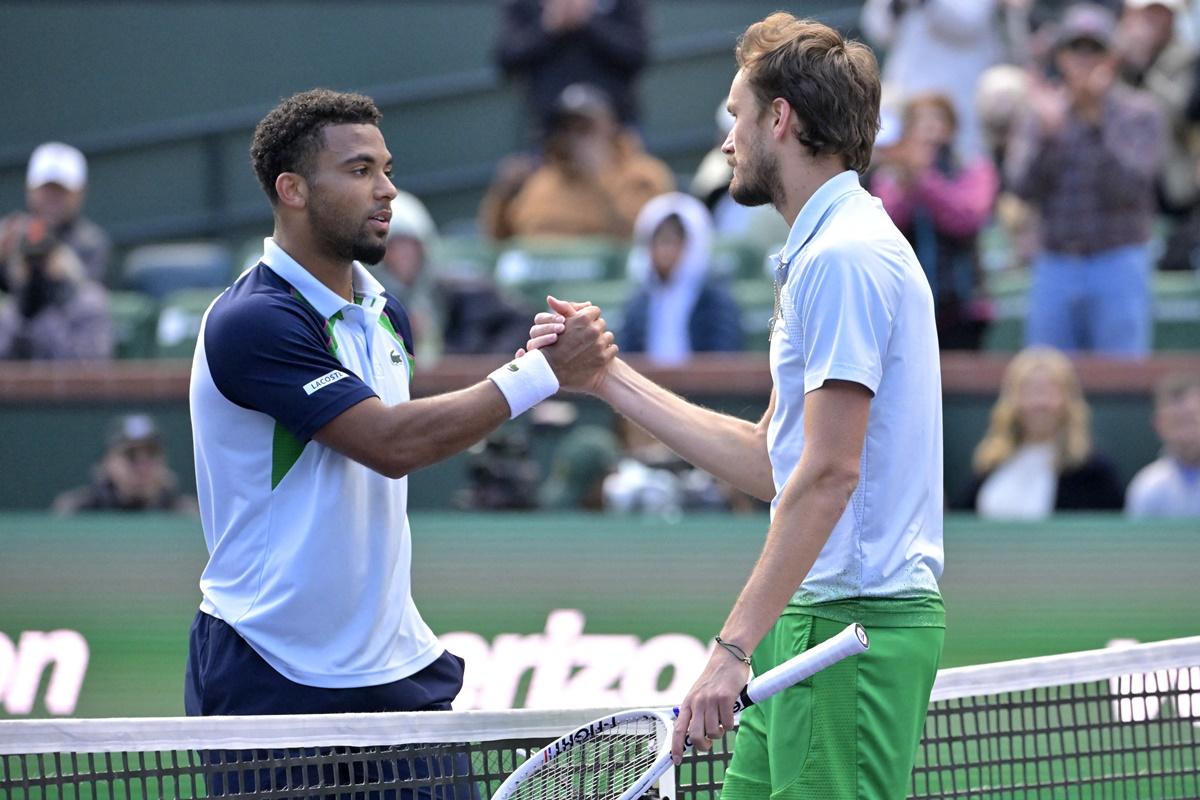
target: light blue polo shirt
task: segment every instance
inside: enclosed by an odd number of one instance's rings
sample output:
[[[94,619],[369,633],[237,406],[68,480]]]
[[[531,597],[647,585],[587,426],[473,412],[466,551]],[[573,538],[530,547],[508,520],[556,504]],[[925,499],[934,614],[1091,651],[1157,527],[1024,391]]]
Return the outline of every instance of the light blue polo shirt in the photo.
[[[804,395],[835,379],[860,383],[873,393],[857,488],[792,602],[807,605],[864,597],[903,598],[936,596],[943,562],[942,533],[943,511],[942,416],[939,352],[931,291],[918,259],[876,199],[861,188],[856,172],[846,171],[827,181],[804,205],[778,258],[779,310],[771,333],[770,364],[777,403],[768,430],[768,446],[777,493],[771,515],[804,450]]]
[[[407,479],[392,480],[312,440],[313,433],[350,407],[374,395],[390,406],[409,401],[412,344],[407,315],[360,264],[353,265],[353,304],[328,289],[268,238],[262,261],[239,278],[205,313],[192,367],[190,397],[198,495],[209,560],[201,578],[202,610],[230,624],[273,668],[295,683],[332,688],[378,685],[405,678],[436,660],[444,650],[415,607],[410,591],[411,543],[406,511]]]

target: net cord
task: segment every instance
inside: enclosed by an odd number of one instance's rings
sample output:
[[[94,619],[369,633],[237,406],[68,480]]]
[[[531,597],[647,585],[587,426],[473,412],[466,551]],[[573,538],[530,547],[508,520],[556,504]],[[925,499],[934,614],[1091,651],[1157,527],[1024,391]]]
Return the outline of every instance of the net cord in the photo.
[[[1200,636],[1140,644],[940,670],[934,685],[930,702],[1092,682],[1127,675],[1148,673],[1164,669],[1184,669],[1200,665]]]
[[[495,741],[518,738],[550,740],[593,719],[627,710],[610,708],[480,711],[329,715],[13,720],[0,721],[0,755],[69,752],[118,752],[298,747],[395,745],[439,741]],[[1200,666],[1200,636],[1146,644],[940,670],[930,702],[1102,680],[1110,677]]]

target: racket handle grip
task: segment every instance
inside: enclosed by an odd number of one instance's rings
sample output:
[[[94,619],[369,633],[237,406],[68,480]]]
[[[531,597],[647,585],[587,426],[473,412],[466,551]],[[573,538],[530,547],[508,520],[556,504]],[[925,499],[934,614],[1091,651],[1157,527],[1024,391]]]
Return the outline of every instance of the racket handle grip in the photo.
[[[750,698],[748,691],[748,687],[743,687],[739,697],[735,702],[733,708],[733,713],[737,714],[754,704],[754,700]]]
[[[742,691],[739,702],[744,702],[743,708],[766,699],[846,657],[859,654],[869,649],[869,641],[865,630],[859,623],[852,623],[833,637],[789,659],[750,681]]]

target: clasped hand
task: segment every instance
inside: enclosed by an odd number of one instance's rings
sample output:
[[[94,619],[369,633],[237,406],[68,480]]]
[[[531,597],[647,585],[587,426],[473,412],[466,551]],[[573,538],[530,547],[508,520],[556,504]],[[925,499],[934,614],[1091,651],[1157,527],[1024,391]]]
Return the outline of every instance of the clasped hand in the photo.
[[[548,297],[550,311],[537,313],[530,331],[530,338],[525,347],[516,352],[518,358],[535,349],[541,349],[556,374],[562,389],[591,392],[598,386],[605,369],[618,352],[613,333],[608,330],[599,308],[589,303],[571,303]]]

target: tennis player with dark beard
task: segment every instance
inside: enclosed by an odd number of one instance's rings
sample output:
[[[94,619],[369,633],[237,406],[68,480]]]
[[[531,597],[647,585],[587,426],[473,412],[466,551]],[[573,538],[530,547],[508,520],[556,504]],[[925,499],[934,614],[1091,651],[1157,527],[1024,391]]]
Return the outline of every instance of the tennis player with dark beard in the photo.
[[[407,474],[466,449],[512,417],[563,388],[587,388],[616,352],[596,308],[584,309],[545,356],[507,364],[465,390],[417,400],[410,395],[414,348],[407,313],[362,266],[383,258],[395,189],[391,180],[392,158],[379,127],[380,112],[367,96],[314,90],[285,99],[258,124],[251,149],[252,163],[274,213],[274,236],[265,240],[262,259],[220,296],[206,312],[193,363],[190,397],[199,502],[209,559],[200,582],[203,598],[192,628],[185,691],[188,715],[328,713],[448,709],[461,686],[464,662],[444,649],[415,608],[410,591],[410,533],[406,512]]]

